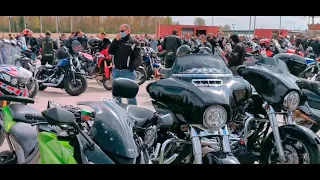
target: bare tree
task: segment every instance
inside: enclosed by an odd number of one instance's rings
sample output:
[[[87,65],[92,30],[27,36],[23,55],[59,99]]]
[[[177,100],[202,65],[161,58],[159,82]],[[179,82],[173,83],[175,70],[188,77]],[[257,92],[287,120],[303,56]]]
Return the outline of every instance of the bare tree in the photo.
[[[205,20],[201,17],[196,17],[193,22],[194,25],[199,26],[205,26],[206,25]]]

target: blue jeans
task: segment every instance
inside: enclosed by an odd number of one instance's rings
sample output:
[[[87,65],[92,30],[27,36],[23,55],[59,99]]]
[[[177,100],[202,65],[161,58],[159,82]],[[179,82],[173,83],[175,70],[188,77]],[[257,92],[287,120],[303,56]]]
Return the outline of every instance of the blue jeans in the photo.
[[[135,80],[135,76],[134,72],[130,72],[132,71],[126,69],[122,70],[121,70],[114,68],[113,67],[112,72],[113,79],[119,78],[119,77],[123,78],[127,78],[133,80]],[[137,101],[136,98],[131,98],[133,99],[128,99],[128,104],[135,105],[137,105]],[[122,101],[121,97],[113,97],[117,100],[121,103],[122,103]]]
[[[32,53],[31,58],[35,63],[36,61],[36,57],[37,59],[36,53]]]

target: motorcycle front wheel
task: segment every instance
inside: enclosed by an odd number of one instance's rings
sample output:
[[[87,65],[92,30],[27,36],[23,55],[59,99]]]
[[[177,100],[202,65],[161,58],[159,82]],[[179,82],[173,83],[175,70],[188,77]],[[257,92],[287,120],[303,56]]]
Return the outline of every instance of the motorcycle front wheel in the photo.
[[[64,80],[64,86],[65,90],[69,95],[73,96],[77,96],[81,94],[86,91],[87,85],[87,81],[85,77],[79,74],[75,74],[75,83],[72,75],[67,76]]]
[[[273,133],[270,133],[269,137],[266,139],[265,144],[261,152],[261,158],[260,163],[263,164],[320,164],[320,153],[318,148],[316,144],[311,143],[309,139],[305,136],[299,136],[294,133],[285,131],[283,135],[281,136],[282,138],[282,144],[286,160],[286,161],[282,162],[278,161],[278,154],[275,146],[274,141]]]
[[[139,68],[135,70],[136,82],[137,83],[140,85],[142,85],[147,79],[147,75],[144,69],[145,68],[140,67]]]

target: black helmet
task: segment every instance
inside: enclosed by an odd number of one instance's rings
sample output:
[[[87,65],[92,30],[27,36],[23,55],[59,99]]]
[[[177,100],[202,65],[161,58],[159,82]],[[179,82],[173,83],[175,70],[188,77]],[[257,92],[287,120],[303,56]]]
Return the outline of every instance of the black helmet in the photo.
[[[87,43],[88,47],[93,48],[95,48],[99,46],[100,42],[100,40],[95,38],[92,38],[88,40]]]
[[[191,48],[187,45],[183,45],[178,48],[176,53],[177,57],[186,56],[184,55],[191,54]]]
[[[58,49],[56,55],[58,59],[67,59],[69,56],[68,52],[66,52],[63,48],[59,48],[61,49]]]

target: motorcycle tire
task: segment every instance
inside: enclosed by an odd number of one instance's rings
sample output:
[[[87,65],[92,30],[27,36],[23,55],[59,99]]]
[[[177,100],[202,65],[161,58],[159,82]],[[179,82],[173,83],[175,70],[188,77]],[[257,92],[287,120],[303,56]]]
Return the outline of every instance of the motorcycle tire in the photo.
[[[290,147],[294,149],[292,150],[297,150],[290,145],[292,144],[289,144],[288,140],[298,140],[299,142],[303,144],[303,145],[307,151],[309,156],[310,164],[320,164],[320,153],[318,148],[316,144],[314,144],[310,143],[310,142],[306,136],[301,136],[297,135],[293,132],[294,133],[288,132],[283,132],[286,134],[281,137],[287,137],[284,139],[282,139],[283,148],[285,152],[288,152],[288,148],[286,147]],[[273,133],[270,133],[270,134],[264,143],[263,148],[261,151],[260,164],[270,164],[269,161],[271,154],[275,147],[274,142],[273,144],[274,140]],[[305,158],[303,157],[299,157],[299,164],[303,164],[304,163],[300,160]],[[293,138],[288,138],[288,137],[292,137]],[[287,163],[290,164],[294,164],[292,163]]]
[[[73,96],[77,96],[83,93],[84,93],[87,88],[87,81],[85,77],[79,74],[75,74],[75,78],[76,80],[80,80],[82,85],[79,89],[74,91],[70,86],[73,79],[72,75],[67,76],[64,81],[64,86],[65,90],[69,95]]]
[[[112,82],[113,78],[112,80],[112,74],[109,79],[110,80],[104,79],[102,82],[103,87],[107,90],[112,90]]]
[[[136,82],[140,85],[142,85],[147,79],[147,75],[144,69],[140,67],[141,68],[136,69],[135,71],[139,73],[141,73],[141,77],[138,81],[136,78]]]
[[[35,70],[35,76],[34,74],[35,79],[40,80],[42,79],[38,79],[39,77],[39,73],[43,70],[47,70],[45,68],[41,67],[39,67],[39,68]],[[48,86],[44,86],[43,83],[38,83],[39,89],[39,91],[44,91],[47,87]]]
[[[35,86],[33,92],[31,94],[30,93],[28,97],[33,99],[34,98],[35,98],[39,91],[40,87],[39,88],[39,84],[36,80],[34,83]]]

